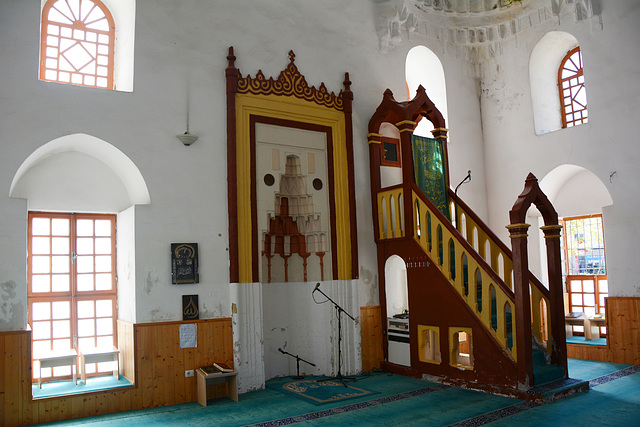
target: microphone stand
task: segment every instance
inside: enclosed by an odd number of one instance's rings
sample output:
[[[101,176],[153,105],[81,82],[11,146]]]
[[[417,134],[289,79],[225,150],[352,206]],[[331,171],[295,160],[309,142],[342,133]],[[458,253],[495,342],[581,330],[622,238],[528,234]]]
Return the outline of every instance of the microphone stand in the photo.
[[[297,374],[296,376],[292,376],[293,379],[302,379],[305,377],[300,375],[300,369],[299,365],[300,361],[302,361],[310,365],[315,367],[316,365],[301,358],[297,355],[294,355],[281,349],[282,348],[278,348],[278,351],[283,354],[288,355],[295,358],[297,363]]]
[[[459,223],[458,214],[458,200],[457,193],[460,186],[465,183],[470,182],[471,182],[471,170],[468,170],[468,174],[467,175],[456,187],[454,191],[455,213],[454,211],[455,219],[456,229],[461,232]]]
[[[320,380],[317,382],[324,382],[329,381],[335,379],[339,381],[346,387],[348,387],[345,381],[347,380],[356,381],[356,379],[352,377],[343,377],[341,370],[341,340],[342,342],[341,333],[341,314],[344,313],[355,322],[355,318],[348,313],[327,295],[319,288],[319,282],[315,288],[313,292],[318,291],[324,296],[334,305],[338,315],[338,371],[336,377]]]

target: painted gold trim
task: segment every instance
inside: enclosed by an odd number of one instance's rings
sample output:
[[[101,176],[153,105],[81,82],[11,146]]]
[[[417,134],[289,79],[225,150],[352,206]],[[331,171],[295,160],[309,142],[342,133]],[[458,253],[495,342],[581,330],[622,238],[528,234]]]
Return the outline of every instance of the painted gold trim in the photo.
[[[264,75],[260,69],[254,79],[249,75],[245,77],[239,77],[237,85],[238,93],[268,95],[292,96],[302,100],[313,102],[319,105],[335,109],[340,111],[344,111],[344,103],[342,90],[336,95],[332,92],[328,91],[323,82],[317,90],[314,86],[309,86],[305,78],[299,71],[294,62],[295,58],[294,52],[290,50],[289,55],[290,62],[275,81],[271,76],[268,80]]]
[[[508,229],[508,230],[520,228],[528,228],[532,225],[524,223],[519,223],[517,224],[511,224],[504,227]]]
[[[543,226],[539,228],[544,231],[547,230],[560,230],[562,229],[562,225],[550,225],[546,226]]]
[[[526,233],[522,234],[519,234],[509,235],[510,238],[517,238],[524,237],[528,237],[528,234]]]
[[[434,133],[442,131],[447,132],[449,131],[449,129],[443,128],[437,128],[433,130],[431,130],[431,133]]]
[[[348,167],[346,136],[345,114],[335,109],[331,109],[317,103],[291,96],[282,96],[274,94],[260,95],[246,93],[236,95],[236,143],[238,250],[238,271],[240,283],[253,283],[252,260],[253,251],[258,249],[252,247],[252,217],[251,194],[256,190],[251,187],[251,160],[250,121],[252,115],[314,124],[331,128],[333,143],[335,219],[336,236],[337,268],[339,281],[352,279],[352,262]]]
[[[381,144],[381,139],[383,136],[382,134],[374,133],[370,133],[366,135],[366,136],[368,140],[368,144]],[[379,139],[374,139],[377,138]]]
[[[408,124],[412,126],[415,126],[416,124],[416,122],[409,120],[404,120],[397,123],[396,122],[396,127],[399,127]]]

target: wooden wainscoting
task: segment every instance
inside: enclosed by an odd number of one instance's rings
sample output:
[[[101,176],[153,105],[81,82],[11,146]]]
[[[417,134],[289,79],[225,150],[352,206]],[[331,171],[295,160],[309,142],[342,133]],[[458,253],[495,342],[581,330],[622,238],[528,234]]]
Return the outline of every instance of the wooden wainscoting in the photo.
[[[383,329],[384,325],[381,318],[381,310],[380,306],[371,306],[369,307],[361,307],[360,311],[361,323],[361,337],[362,359],[362,371],[365,372],[380,368],[381,363],[384,359],[383,344]]]
[[[118,321],[119,347],[122,352],[121,373],[134,382],[134,387],[70,396],[31,400],[31,331],[0,332],[0,426],[14,426],[47,422],[138,409],[197,401],[197,386],[195,377],[185,378],[185,371],[218,361],[233,365],[232,323],[230,318],[181,322],[172,322],[137,324]],[[179,347],[179,326],[184,323],[197,323],[197,347],[185,349]],[[225,385],[221,383],[215,391],[216,397],[225,395]]]
[[[567,357],[627,364],[640,365],[640,297],[607,297],[605,301],[606,305],[607,339],[607,346],[602,346],[567,344]]]
[[[640,365],[640,298],[636,297],[606,297],[607,340],[611,354],[611,361],[617,363]]]

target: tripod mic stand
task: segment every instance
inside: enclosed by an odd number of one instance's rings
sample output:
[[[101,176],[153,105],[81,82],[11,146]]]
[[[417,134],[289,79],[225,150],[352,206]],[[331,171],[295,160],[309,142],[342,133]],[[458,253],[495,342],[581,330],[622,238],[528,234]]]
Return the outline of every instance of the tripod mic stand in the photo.
[[[297,355],[294,355],[285,351],[278,347],[278,351],[283,354],[288,355],[295,358],[297,363],[297,374],[296,376],[292,376],[293,379],[301,379],[305,377],[300,375],[300,370],[299,365],[300,361],[302,361],[310,365],[315,367],[316,365],[301,358]]]
[[[348,387],[345,381],[349,380],[356,381],[356,379],[352,377],[344,377],[341,372],[341,344],[342,340],[341,335],[341,317],[342,313],[344,313],[355,322],[355,318],[348,313],[334,301],[322,291],[319,287],[319,282],[314,288],[313,292],[318,291],[330,301],[334,306],[337,312],[338,322],[338,371],[336,377],[320,380],[317,382],[322,382],[329,381],[334,379],[339,381],[346,387]]]

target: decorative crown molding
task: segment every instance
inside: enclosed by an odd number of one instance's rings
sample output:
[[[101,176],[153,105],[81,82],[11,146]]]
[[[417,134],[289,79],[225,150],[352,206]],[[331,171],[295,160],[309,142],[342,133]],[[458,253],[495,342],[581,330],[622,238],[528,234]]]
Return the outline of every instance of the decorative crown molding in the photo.
[[[344,99],[342,89],[336,96],[333,92],[329,92],[323,82],[317,90],[314,86],[309,86],[305,78],[299,71],[295,63],[295,55],[293,51],[289,51],[289,63],[275,81],[271,76],[268,80],[260,69],[254,78],[249,75],[245,77],[239,76],[237,88],[238,93],[246,93],[266,95],[271,95],[292,96],[340,111],[344,111]]]
[[[566,19],[572,19],[576,22],[590,22],[594,31],[602,30],[602,21],[600,0],[417,0],[382,0],[375,5],[378,16],[377,31],[381,50],[391,49],[404,38],[414,34],[418,34],[435,39],[442,43],[465,48],[472,52],[479,50],[487,51],[479,57],[490,57],[501,53],[503,43],[514,38],[520,33],[555,18],[559,22]]]

